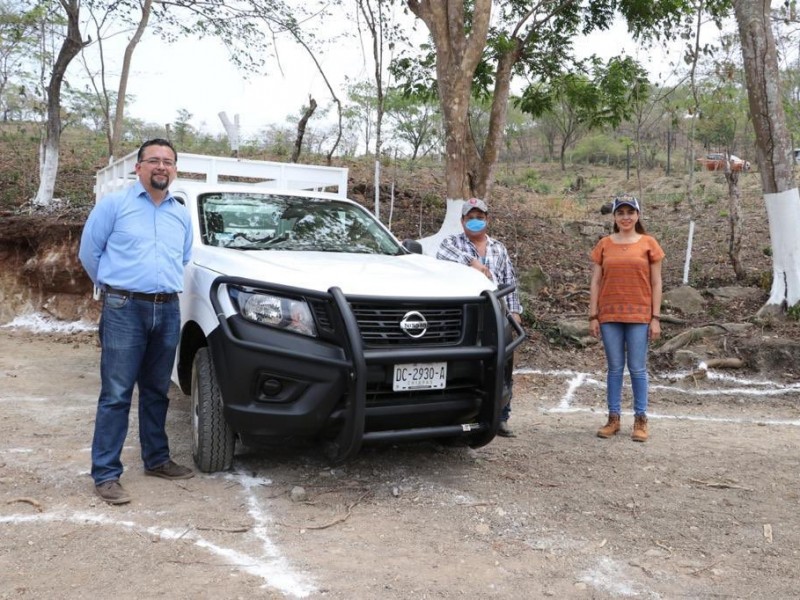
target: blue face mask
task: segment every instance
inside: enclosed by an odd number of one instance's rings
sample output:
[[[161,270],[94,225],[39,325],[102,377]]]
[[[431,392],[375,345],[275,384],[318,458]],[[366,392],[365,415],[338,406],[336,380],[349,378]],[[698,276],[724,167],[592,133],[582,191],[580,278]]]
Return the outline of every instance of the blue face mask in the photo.
[[[486,221],[481,219],[471,219],[466,222],[465,226],[468,230],[475,233],[478,233],[482,231],[486,228]]]

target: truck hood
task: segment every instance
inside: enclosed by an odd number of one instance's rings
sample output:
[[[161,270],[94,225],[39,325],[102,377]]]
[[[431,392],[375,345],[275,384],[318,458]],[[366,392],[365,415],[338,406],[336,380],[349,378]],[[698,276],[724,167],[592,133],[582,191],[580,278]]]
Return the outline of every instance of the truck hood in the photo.
[[[471,267],[422,255],[412,254],[396,256],[299,251],[247,251],[203,246],[194,248],[193,264],[195,268],[204,268],[222,275],[234,274],[256,280],[325,292],[332,287],[339,287],[347,295],[409,297],[470,297],[497,286],[493,282]]]

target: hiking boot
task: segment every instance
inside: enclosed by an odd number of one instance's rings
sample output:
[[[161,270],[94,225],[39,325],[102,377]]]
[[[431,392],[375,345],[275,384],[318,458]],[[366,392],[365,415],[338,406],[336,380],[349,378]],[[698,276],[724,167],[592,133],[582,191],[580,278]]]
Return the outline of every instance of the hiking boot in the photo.
[[[153,476],[171,480],[176,480],[192,478],[194,474],[192,470],[186,467],[179,465],[171,460],[166,463],[156,468],[149,470],[145,469],[145,475]]]
[[[508,424],[506,420],[500,422],[498,430],[496,435],[509,438],[516,437],[516,435],[511,429]]]
[[[508,425],[508,421],[500,421],[500,427],[497,428],[497,434],[501,437],[517,437],[517,434],[510,430],[512,429]]]
[[[610,413],[608,416],[608,420],[606,424],[597,431],[597,436],[601,438],[609,438],[615,435],[619,432],[621,427],[619,414],[614,414]]]
[[[109,504],[118,505],[128,503],[132,500],[129,495],[119,482],[118,480],[111,480],[102,483],[95,486],[95,490],[98,496]]]
[[[631,440],[639,442],[645,442],[648,438],[648,421],[646,415],[636,415]]]

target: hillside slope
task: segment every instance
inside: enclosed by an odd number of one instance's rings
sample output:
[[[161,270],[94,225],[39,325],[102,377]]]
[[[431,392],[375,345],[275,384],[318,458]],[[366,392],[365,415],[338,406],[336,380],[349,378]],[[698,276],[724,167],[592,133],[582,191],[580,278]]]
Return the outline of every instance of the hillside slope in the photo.
[[[642,173],[641,193],[634,172],[628,177],[624,169],[581,165],[562,171],[556,163],[526,165],[500,165],[490,199],[491,233],[507,244],[520,275],[540,269],[547,278],[547,287],[525,298],[525,322],[531,338],[520,354],[522,360],[556,365],[564,361],[562,353],[581,352],[582,344],[557,330],[560,319],[584,319],[588,308],[589,252],[599,237],[610,231],[611,216],[601,214],[599,208],[623,190],[641,197],[644,225],[665,249],[664,284],[665,292],[683,285],[690,217],[685,175],[665,176],[662,171]],[[0,224],[0,258],[6,267],[0,281],[0,298],[5,299],[2,317],[50,302],[53,314],[67,314],[59,295],[89,288],[71,248],[76,244],[92,198],[92,177],[98,159],[90,152],[68,145],[62,155],[59,189],[68,200],[50,214],[31,212],[25,202],[27,185],[5,187],[6,205]],[[699,291],[734,285],[750,286],[755,292],[746,299],[722,303],[707,295],[705,309],[696,315],[674,315],[677,322],[665,324],[665,339],[703,324],[749,321],[768,296],[771,274],[769,228],[757,173],[744,173],[740,179],[743,240],[741,259],[747,272],[746,280],[737,283],[728,255],[729,232],[727,187],[722,173],[695,172],[695,230],[687,283]],[[437,232],[445,210],[443,165],[385,165],[381,190],[381,216],[399,238],[418,238]],[[20,165],[31,163],[33,148],[16,142],[11,148],[5,136],[0,141],[0,157],[18,156],[0,160],[0,182],[23,180]],[[374,202],[373,169],[371,160],[350,161],[350,197],[373,209]],[[743,347],[749,344],[765,345],[749,334],[737,339],[725,335],[719,342],[727,347],[710,352],[744,357],[751,367],[772,362]],[[797,321],[790,320],[756,325],[763,335],[797,340]],[[56,277],[52,266],[42,259],[42,250],[56,246],[63,258]],[[794,370],[780,360],[777,368],[788,377],[794,377]],[[78,312],[92,310],[81,297]],[[25,285],[35,292],[20,293]],[[10,190],[18,193],[9,203]]]

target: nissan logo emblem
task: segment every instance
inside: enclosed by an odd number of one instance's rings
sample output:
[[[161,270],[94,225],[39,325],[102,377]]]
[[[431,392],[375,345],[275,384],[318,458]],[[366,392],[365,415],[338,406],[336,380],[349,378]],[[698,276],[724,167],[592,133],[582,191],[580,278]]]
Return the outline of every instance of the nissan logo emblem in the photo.
[[[404,315],[400,323],[400,327],[402,331],[412,338],[419,338],[425,335],[428,327],[428,323],[424,316],[420,312],[414,311],[410,311]]]

